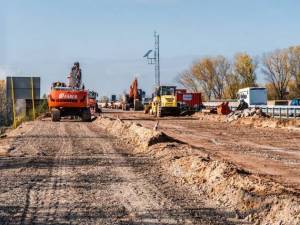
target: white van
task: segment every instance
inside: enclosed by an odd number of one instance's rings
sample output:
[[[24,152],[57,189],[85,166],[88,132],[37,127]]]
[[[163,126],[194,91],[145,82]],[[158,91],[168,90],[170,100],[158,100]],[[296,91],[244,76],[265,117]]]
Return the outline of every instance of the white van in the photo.
[[[260,87],[250,87],[246,88],[240,89],[239,90],[237,94],[237,97],[239,101],[243,100],[250,106],[267,105],[267,92],[266,88]]]

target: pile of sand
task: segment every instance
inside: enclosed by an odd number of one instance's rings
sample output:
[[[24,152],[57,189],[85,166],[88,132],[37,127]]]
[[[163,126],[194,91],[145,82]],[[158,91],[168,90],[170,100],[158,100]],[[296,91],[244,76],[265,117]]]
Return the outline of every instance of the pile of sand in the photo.
[[[153,130],[143,127],[139,124],[128,122],[124,122],[119,119],[114,120],[114,119],[107,118],[103,119],[97,119],[96,122],[107,130],[112,134],[116,136],[120,137],[124,139],[128,142],[132,143],[138,146],[145,148],[154,144],[161,142],[167,141],[168,137],[163,133],[158,131]]]

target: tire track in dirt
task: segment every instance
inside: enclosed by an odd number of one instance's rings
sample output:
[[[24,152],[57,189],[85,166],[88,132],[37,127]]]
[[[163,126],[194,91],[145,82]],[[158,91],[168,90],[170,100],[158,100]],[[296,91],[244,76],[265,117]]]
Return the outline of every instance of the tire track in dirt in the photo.
[[[115,154],[123,165],[128,165],[126,166],[118,166],[111,168],[112,172],[127,181],[127,183],[114,183],[110,188],[114,189],[113,196],[115,199],[123,205],[128,213],[128,216],[120,220],[125,224],[234,224],[231,222],[226,220],[222,214],[203,206],[203,210],[195,210],[200,208],[196,203],[204,204],[200,201],[196,201],[196,195],[189,196],[194,203],[193,205],[190,201],[184,201],[186,197],[188,199],[189,193],[184,190],[182,194],[177,191],[174,186],[170,186],[168,181],[160,179],[161,175],[158,170],[159,166],[151,162],[153,159],[147,157],[135,156],[131,155],[128,146],[122,145],[119,141],[101,142],[104,151],[108,154]],[[104,132],[91,123],[88,127],[93,133]],[[153,174],[145,172],[154,167],[157,167],[157,170],[152,170]],[[180,196],[184,196],[182,202],[178,201]],[[194,211],[186,205],[195,206]],[[161,187],[165,187],[164,191]],[[178,196],[174,195],[176,192]]]
[[[156,165],[152,163],[150,158],[130,155],[130,146],[124,145],[95,124],[78,122],[67,122],[53,123],[49,121],[37,121],[32,124],[34,128],[23,136],[18,143],[16,150],[24,152],[30,160],[18,165],[24,179],[5,168],[1,168],[0,173],[7,181],[8,188],[6,193],[0,193],[0,217],[2,224],[20,224],[24,225],[31,224],[45,225],[52,224],[122,224],[127,225],[144,224],[148,225],[161,224],[169,225],[174,224],[231,224],[214,210],[205,208],[199,213],[186,208],[195,196],[191,196],[189,192],[180,191],[172,184],[162,178],[158,168],[152,170]],[[15,188],[13,181],[26,183]]]
[[[55,213],[55,200],[57,184],[57,177],[56,175],[60,160],[61,155],[66,147],[66,142],[65,138],[56,138],[49,140],[42,138],[36,138],[39,140],[31,140],[31,145],[39,148],[45,145],[45,140],[48,147],[50,142],[52,146],[53,152],[48,151],[46,154],[54,155],[48,159],[48,172],[47,177],[42,180],[38,179],[38,175],[32,178],[32,182],[28,189],[26,200],[26,204],[24,210],[21,221],[21,224],[33,224],[37,222],[43,222],[41,219],[45,218],[45,224],[53,218],[53,210]],[[57,129],[58,136],[61,137],[66,136],[66,133],[64,132],[64,128],[61,124]],[[40,216],[41,212],[47,212],[46,217]],[[51,125],[49,131],[55,130]],[[48,133],[49,136],[54,135],[54,133]],[[35,159],[37,162],[42,159],[40,158]],[[39,173],[41,169],[37,169],[36,172]],[[45,134],[45,131],[40,133],[41,134]],[[44,126],[41,123],[40,126]],[[58,142],[61,145],[57,145]]]

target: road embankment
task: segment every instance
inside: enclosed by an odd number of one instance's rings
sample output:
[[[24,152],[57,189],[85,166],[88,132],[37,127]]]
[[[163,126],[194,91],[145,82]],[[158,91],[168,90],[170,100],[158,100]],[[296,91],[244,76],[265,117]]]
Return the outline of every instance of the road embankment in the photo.
[[[134,153],[150,156],[176,180],[183,185],[189,185],[192,190],[205,197],[208,205],[212,205],[223,210],[227,210],[231,212],[236,212],[236,217],[246,223],[263,224],[300,224],[300,193],[294,189],[286,187],[277,183],[270,178],[263,177],[259,175],[251,173],[231,163],[214,158],[203,148],[194,148],[186,144],[169,137],[162,132],[144,127],[137,123],[108,118],[99,118],[95,122],[106,130],[111,134],[118,137],[123,142],[135,146]]]

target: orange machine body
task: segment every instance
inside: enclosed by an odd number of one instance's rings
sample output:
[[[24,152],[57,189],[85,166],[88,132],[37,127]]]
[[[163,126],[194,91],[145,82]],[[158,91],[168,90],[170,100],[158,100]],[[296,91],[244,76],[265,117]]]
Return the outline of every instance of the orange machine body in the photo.
[[[88,90],[80,90],[69,88],[53,88],[48,96],[48,105],[50,109],[53,108],[88,108],[89,106]]]

